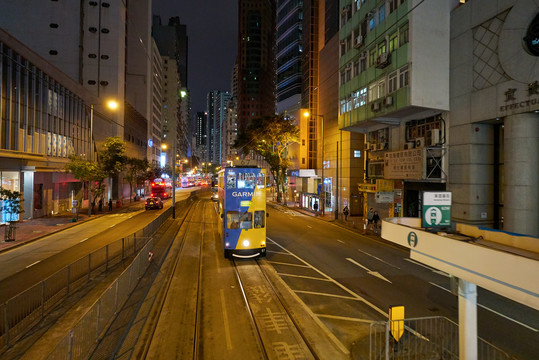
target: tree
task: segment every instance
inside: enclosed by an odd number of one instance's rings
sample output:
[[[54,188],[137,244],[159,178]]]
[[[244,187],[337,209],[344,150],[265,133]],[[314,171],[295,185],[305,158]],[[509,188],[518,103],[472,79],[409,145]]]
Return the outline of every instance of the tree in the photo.
[[[19,219],[18,215],[24,212],[21,207],[21,198],[22,194],[17,191],[12,191],[8,189],[0,188],[1,211],[5,214],[5,218],[9,225],[6,227],[4,241],[15,241],[15,232],[16,228],[15,224]]]
[[[125,154],[125,142],[116,136],[117,137],[109,137],[105,139],[103,146],[103,150],[99,152],[98,161],[102,169],[111,182],[109,183],[112,185],[112,179],[115,178],[122,172],[126,165],[127,158]],[[108,187],[112,190],[112,186]]]
[[[281,116],[273,116],[254,119],[251,122],[244,130],[239,133],[236,141],[234,147],[240,149],[245,153],[252,151],[259,154],[264,158],[268,165],[277,187],[277,201],[281,202],[282,198],[282,194],[286,192],[286,171],[290,165],[290,161],[288,157],[288,149],[289,145],[299,140],[299,129],[290,121]]]
[[[103,194],[104,188],[104,181],[106,174],[98,163],[92,162],[76,156],[72,156],[70,159],[70,163],[66,164],[66,170],[72,173],[75,179],[77,179],[81,181],[88,191],[88,198],[89,202],[88,209],[88,215],[91,216],[91,209],[94,208],[96,199]]]
[[[144,182],[146,176],[146,172],[149,166],[147,159],[141,159],[128,157],[126,160],[126,173],[125,178],[128,182],[130,186],[130,194],[134,193],[133,192],[133,186],[136,190],[140,184]]]

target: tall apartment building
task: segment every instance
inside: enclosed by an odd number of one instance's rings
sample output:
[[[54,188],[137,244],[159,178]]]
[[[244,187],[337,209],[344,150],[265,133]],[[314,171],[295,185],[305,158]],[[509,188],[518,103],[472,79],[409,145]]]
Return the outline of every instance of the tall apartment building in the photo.
[[[231,98],[231,94],[228,92],[219,91],[215,99],[215,103],[214,110],[215,108],[214,119],[214,142],[215,146],[211,162],[214,164],[221,164],[221,160],[223,152],[222,143],[221,139],[224,135],[222,132],[223,125],[225,124],[227,117],[227,105]]]
[[[237,64],[233,68],[231,76],[231,89],[229,101],[225,105],[225,112],[226,112],[224,120],[221,125],[221,148],[220,165],[224,167],[231,161],[235,160],[238,156],[238,149],[235,149],[233,146],[237,138],[238,131],[237,104],[238,81]]]
[[[162,122],[163,102],[164,87],[163,61],[156,43],[152,40],[151,56],[152,62],[152,99],[151,103],[152,107],[151,114],[151,118],[148,124],[148,135],[152,142],[152,146],[148,146],[148,159],[151,163],[164,165],[164,155],[161,148],[163,136]]]
[[[448,190],[452,191],[452,218],[457,222],[482,225],[533,236],[539,237],[539,211],[537,205],[539,198],[539,45],[537,41],[539,24],[539,4],[522,0],[513,0],[501,2],[483,2],[481,7],[475,6],[474,1],[469,1],[451,12],[450,101],[451,109],[448,140],[450,147]]]
[[[240,128],[246,126],[251,119],[266,116],[273,116],[275,112],[275,59],[274,54],[275,32],[275,0],[239,0],[239,8],[238,55],[237,59],[238,71],[238,119]]]
[[[449,51],[450,11],[458,5],[459,1],[434,0],[428,1],[403,0],[382,2],[371,0],[341,0],[340,4],[339,83],[339,130],[364,133],[367,141],[366,173],[370,184],[360,184],[366,206],[375,208],[382,216],[419,216],[422,190],[445,190],[448,170],[447,153],[449,96]],[[383,197],[374,195],[387,192]]]
[[[205,161],[207,156],[207,137],[208,139],[207,130],[207,112],[197,112],[195,117],[196,125],[196,131],[195,136],[196,140],[195,145],[195,150],[194,154],[197,158]]]

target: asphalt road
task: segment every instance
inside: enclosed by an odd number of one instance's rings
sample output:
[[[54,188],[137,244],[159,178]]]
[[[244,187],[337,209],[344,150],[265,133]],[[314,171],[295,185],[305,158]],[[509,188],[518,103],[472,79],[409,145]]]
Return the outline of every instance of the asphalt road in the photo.
[[[268,234],[268,259],[287,283],[349,349],[364,334],[358,325],[361,321],[386,319],[389,307],[393,305],[405,305],[405,318],[444,316],[458,323],[458,298],[449,291],[449,278],[447,274],[409,259],[409,251],[321,220],[280,207],[269,208]],[[478,288],[478,335],[520,359],[537,359],[539,335],[539,312],[484,290]]]
[[[102,216],[35,241],[0,254],[0,303],[4,302],[51,275],[57,271],[96,250],[125,236],[133,233],[143,228],[171,205],[171,200],[166,200],[162,210],[144,210],[144,203],[127,208],[123,212]],[[176,196],[177,203],[188,197],[193,189],[178,190]]]

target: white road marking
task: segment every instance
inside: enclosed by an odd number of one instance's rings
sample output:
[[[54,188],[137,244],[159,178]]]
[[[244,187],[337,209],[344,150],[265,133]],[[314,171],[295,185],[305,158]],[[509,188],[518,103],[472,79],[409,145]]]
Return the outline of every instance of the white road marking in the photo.
[[[356,265],[362,268],[367,271],[368,274],[379,278],[390,283],[392,283],[392,282],[379,273],[374,271],[372,271],[366,267],[360,264],[354,260],[350,258],[346,258],[347,260]]]
[[[34,265],[38,264],[41,260],[39,260],[25,267],[28,268],[29,268]]]
[[[81,243],[89,239],[87,238],[85,238],[79,241],[79,243]]]
[[[381,309],[364,298],[360,296],[337,281],[333,279],[324,273],[296,255],[289,251],[285,248],[271,239],[271,238],[267,237],[268,240],[285,251],[289,253],[294,257],[308,266],[323,276],[331,280],[334,284],[342,289],[346,292],[350,294],[357,299],[363,302],[382,315],[387,318],[388,316],[387,312]]]
[[[373,320],[369,320],[356,318],[347,317],[330,315],[320,314],[314,314],[319,317],[332,319],[341,320],[351,321],[356,322],[367,323],[371,323],[375,322]]]
[[[309,228],[311,228],[313,227],[309,225],[305,225]]]
[[[398,269],[400,269],[400,267],[398,267],[379,258],[371,254],[360,249],[357,249],[358,251],[367,255],[388,265]]]
[[[432,271],[433,272],[446,277],[450,277],[450,275],[445,272],[433,268],[428,266],[421,263],[408,258],[404,258],[404,260],[415,264],[419,266],[423,267]]]
[[[284,265],[300,267],[306,268],[310,268],[309,266],[298,264],[286,263],[280,262],[268,261],[268,263],[273,264]]]
[[[290,254],[283,252],[277,251],[267,250],[266,249],[267,253],[272,253],[277,254],[286,255],[290,256]]]
[[[354,300],[359,301],[361,300],[354,297],[333,294],[316,292],[301,290],[294,290],[295,293],[313,295],[322,296],[338,298],[350,300]]]
[[[337,241],[343,244],[345,244],[345,242],[339,239],[337,239]]]
[[[477,305],[502,317],[526,328],[535,332],[539,332],[539,329],[536,329],[530,326],[520,322],[494,310],[487,307],[478,303]],[[451,291],[442,286],[439,285],[431,282],[428,283],[432,285],[443,290],[452,294]]]
[[[112,225],[108,228],[111,228],[117,225],[115,224]]]
[[[291,274],[281,273],[277,273],[279,276],[292,277],[307,279],[317,280],[324,281],[332,281],[325,278],[320,278],[308,276]]]

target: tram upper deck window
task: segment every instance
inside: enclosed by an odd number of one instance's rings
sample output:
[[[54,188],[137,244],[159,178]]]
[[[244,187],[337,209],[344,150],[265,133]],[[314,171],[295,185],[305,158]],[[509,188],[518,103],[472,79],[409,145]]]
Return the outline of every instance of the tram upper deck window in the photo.
[[[242,214],[241,212],[240,223],[240,228],[243,229],[251,229],[252,227],[252,213],[250,212],[243,212]]]
[[[264,173],[260,172],[257,177],[257,188],[264,188],[264,183],[265,178]]]
[[[254,228],[264,228],[265,224],[265,217],[264,215],[265,211],[254,211]]]
[[[227,229],[238,229],[239,227],[239,212],[237,211],[228,211],[226,214],[226,219]]]
[[[254,189],[256,180],[256,175],[253,173],[244,172],[246,173],[239,173],[238,176],[238,180],[237,185],[238,189]]]
[[[229,189],[236,188],[236,173],[234,172],[230,172],[226,174],[226,188]]]

